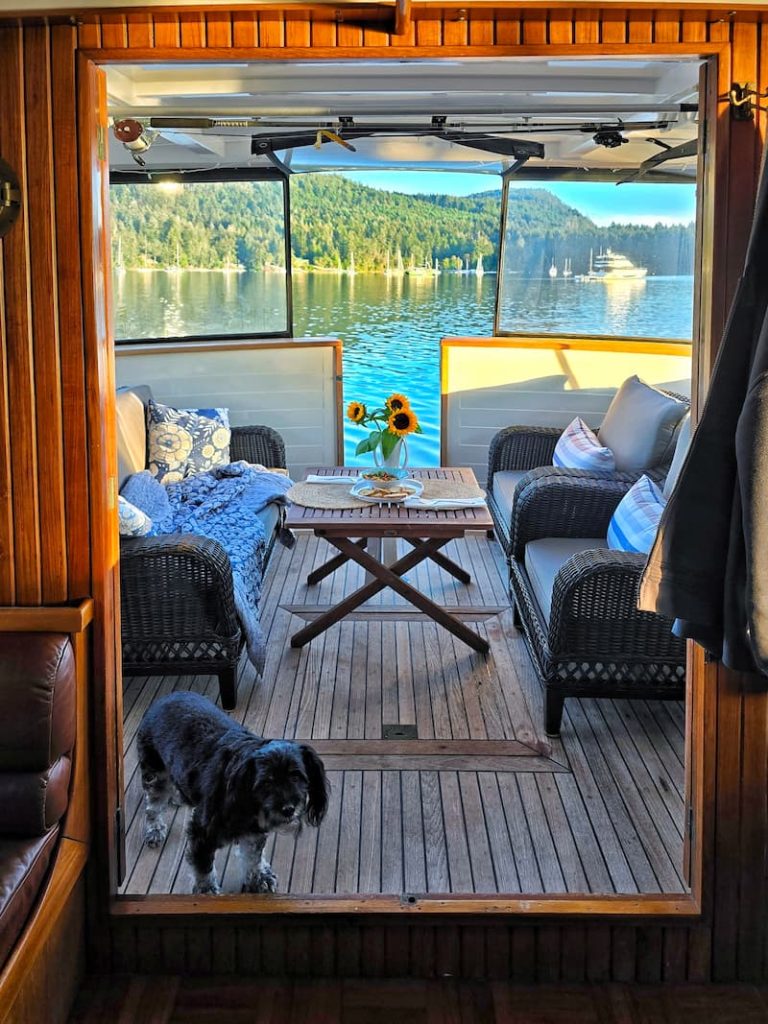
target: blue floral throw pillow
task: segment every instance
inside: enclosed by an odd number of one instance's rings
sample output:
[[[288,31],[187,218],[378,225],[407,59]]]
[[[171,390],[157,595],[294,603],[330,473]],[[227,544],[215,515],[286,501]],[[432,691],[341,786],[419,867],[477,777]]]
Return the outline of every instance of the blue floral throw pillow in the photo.
[[[177,482],[188,476],[210,470],[215,466],[229,463],[230,429],[227,409],[179,409],[163,405],[150,400],[147,407],[148,445],[148,470],[160,481],[165,484]]]
[[[121,495],[118,495],[118,510],[119,532],[120,536],[131,537],[138,537],[147,535],[152,527],[152,521],[146,514]]]

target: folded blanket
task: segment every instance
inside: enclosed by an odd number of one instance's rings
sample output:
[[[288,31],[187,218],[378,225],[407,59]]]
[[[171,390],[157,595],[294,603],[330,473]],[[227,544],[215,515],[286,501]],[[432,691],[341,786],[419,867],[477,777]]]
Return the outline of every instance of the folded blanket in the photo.
[[[265,656],[265,641],[258,614],[266,539],[263,525],[256,515],[270,503],[287,504],[286,493],[293,481],[281,474],[259,471],[245,462],[236,462],[185,478],[166,487],[171,510],[168,518],[152,530],[153,535],[184,533],[195,534],[219,541],[231,561],[236,610],[243,630],[248,656],[259,673],[263,671]]]

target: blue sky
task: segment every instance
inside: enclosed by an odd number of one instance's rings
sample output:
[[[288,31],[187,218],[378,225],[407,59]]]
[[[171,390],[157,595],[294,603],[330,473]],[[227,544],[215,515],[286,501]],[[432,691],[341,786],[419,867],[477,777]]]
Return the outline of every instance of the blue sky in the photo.
[[[621,185],[598,183],[561,182],[538,185],[531,181],[522,181],[512,187],[528,188],[537,187],[546,188],[568,205],[573,206],[600,225],[613,222],[654,223],[687,223],[695,219],[695,186],[689,185],[632,183]],[[455,195],[466,195],[500,188],[500,180],[492,175],[463,173],[407,171],[400,172],[384,171],[364,172],[345,172],[345,177],[368,186],[411,194],[428,193],[441,193]]]

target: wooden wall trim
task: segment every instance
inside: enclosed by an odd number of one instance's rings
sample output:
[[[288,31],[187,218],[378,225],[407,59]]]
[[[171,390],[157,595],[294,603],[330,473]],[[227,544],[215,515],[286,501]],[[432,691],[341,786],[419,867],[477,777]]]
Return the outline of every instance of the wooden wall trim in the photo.
[[[55,632],[82,633],[93,620],[93,600],[86,599],[73,606],[49,607],[0,607],[0,632],[18,631],[23,632]]]
[[[84,875],[87,859],[87,846],[71,839],[63,838],[58,845],[52,870],[20,940],[0,973],[0,1024],[39,1024],[42,1020],[61,1023],[67,1019],[69,1009],[85,970],[85,941],[84,928],[85,906]]]

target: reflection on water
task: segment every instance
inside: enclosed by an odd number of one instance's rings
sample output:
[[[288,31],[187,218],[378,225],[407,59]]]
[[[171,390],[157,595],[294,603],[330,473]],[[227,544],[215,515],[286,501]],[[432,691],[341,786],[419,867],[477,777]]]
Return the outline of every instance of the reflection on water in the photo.
[[[344,343],[344,398],[378,404],[392,390],[408,394],[425,433],[408,439],[413,464],[432,465],[439,463],[439,339],[445,335],[490,335],[493,329],[496,277],[444,274],[439,277],[388,277],[377,275],[296,274],[293,279],[294,335],[340,337]],[[274,274],[203,272],[168,273],[126,271],[115,273],[116,338],[145,338],[278,331],[285,323],[284,277]],[[506,291],[503,319],[504,328],[511,331],[649,337],[691,338],[693,278],[679,277],[623,282],[585,284],[566,279],[515,280]],[[354,449],[364,432],[350,424],[345,427],[347,460],[354,465]]]

